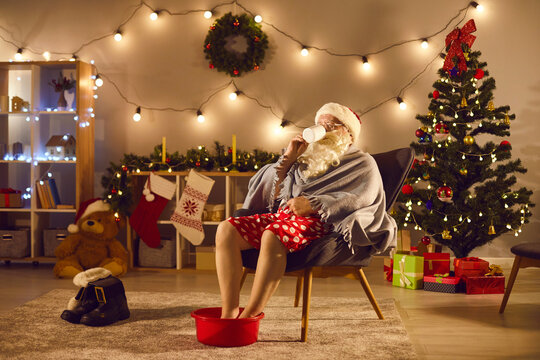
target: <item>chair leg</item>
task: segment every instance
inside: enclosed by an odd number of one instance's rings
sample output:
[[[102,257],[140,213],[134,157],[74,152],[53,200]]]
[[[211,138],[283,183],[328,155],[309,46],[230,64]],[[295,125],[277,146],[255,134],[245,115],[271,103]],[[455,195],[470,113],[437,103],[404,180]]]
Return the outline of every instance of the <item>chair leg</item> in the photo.
[[[302,317],[301,340],[301,342],[306,342],[307,340],[308,325],[311,290],[312,284],[313,270],[311,267],[304,270],[304,283]]]
[[[378,304],[362,269],[363,268],[357,268],[355,274],[360,282],[369,300],[379,319],[384,320],[384,317]]]
[[[300,297],[304,279],[302,275],[298,275],[296,285],[296,291],[294,303],[294,307],[298,307]]]
[[[249,272],[249,269],[245,267],[243,267],[243,272],[242,277],[240,283],[240,287],[239,289],[241,290],[245,281],[246,278]]]
[[[500,306],[499,313],[503,313],[505,309],[508,300],[515,280],[520,267],[521,260],[521,256],[516,255],[511,272],[511,273],[508,279],[508,283],[505,292],[502,302]]]

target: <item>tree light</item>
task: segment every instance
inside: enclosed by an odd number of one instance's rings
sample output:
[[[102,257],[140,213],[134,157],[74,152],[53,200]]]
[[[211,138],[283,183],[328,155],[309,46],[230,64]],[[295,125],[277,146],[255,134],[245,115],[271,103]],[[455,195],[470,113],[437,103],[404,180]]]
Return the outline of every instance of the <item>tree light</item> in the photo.
[[[236,100],[238,96],[241,93],[238,91],[234,91],[236,92],[231,92],[229,95],[229,99],[232,101]]]
[[[397,97],[396,99],[398,103],[401,110],[405,110],[407,107],[406,103],[405,103],[401,97]]]
[[[121,41],[123,37],[121,32],[118,29],[114,36],[114,38],[117,42]]]
[[[423,40],[422,38],[421,47],[425,49],[428,48],[429,45],[427,39],[424,38]]]
[[[96,75],[95,84],[97,87],[101,87],[103,84],[103,79],[101,79],[99,75],[100,74]]]
[[[200,110],[198,110],[197,113],[197,120],[199,123],[203,123],[205,121],[205,117],[204,116]]]
[[[153,11],[155,12],[152,12],[149,16],[152,21],[154,21],[158,19],[158,15],[159,15],[157,11]]]
[[[213,15],[211,11],[206,11],[204,12],[204,16],[206,19],[210,19],[212,16]]]
[[[366,56],[363,56],[362,59],[363,64],[363,68],[366,70],[369,70],[370,69],[370,65]]]
[[[23,49],[21,48],[19,48],[14,56],[17,61],[23,60],[22,59],[22,55]]]
[[[257,15],[254,17],[254,21],[257,23],[263,22],[262,21],[262,17],[261,15]]]
[[[305,47],[303,47],[301,51],[301,55],[304,56],[304,57],[309,55],[309,50]]]
[[[474,7],[477,11],[482,12],[483,12],[484,8],[483,6],[475,1],[471,1],[473,2],[470,2],[470,5]]]
[[[42,56],[44,57],[46,61],[49,61],[50,59],[50,52],[48,51],[44,51],[46,52],[43,52]]]
[[[140,105],[138,108],[137,106],[136,112],[133,116],[133,120],[136,122],[140,121],[141,119],[141,110]]]

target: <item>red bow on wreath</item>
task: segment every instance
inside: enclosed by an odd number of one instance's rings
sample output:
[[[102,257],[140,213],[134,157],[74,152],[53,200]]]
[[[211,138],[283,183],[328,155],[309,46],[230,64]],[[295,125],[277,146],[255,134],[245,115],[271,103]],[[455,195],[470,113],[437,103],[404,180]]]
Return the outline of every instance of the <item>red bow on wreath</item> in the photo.
[[[458,57],[458,74],[461,74],[461,72],[467,70],[467,66],[462,47],[461,44],[466,44],[470,49],[476,38],[476,36],[470,34],[476,30],[474,20],[470,19],[461,29],[454,29],[446,38],[446,48],[448,52],[444,61],[443,69],[449,73],[454,66],[453,58]]]

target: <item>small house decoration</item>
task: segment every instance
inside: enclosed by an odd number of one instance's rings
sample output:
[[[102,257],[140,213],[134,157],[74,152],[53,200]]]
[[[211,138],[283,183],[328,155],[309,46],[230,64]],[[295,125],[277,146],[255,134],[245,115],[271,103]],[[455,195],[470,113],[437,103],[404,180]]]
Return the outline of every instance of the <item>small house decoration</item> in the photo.
[[[46,145],[46,151],[45,155],[48,157],[57,157],[61,158],[70,157],[76,157],[76,141],[74,137],[70,134],[66,134],[64,135],[55,135],[50,138]]]
[[[21,112],[23,108],[24,100],[21,98],[17,96],[13,96],[12,100],[11,109],[12,112]]]

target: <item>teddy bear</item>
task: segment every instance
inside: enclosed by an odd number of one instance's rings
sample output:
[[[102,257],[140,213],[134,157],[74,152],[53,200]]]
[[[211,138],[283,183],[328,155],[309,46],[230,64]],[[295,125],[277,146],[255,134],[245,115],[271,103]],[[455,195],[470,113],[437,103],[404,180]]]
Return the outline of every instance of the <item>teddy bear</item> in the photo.
[[[109,204],[101,199],[95,198],[81,204],[77,213],[75,223],[68,226],[69,235],[60,244],[55,250],[55,255],[58,260],[53,269],[55,276],[62,278],[72,278],[79,273],[91,268],[100,267],[107,269],[116,277],[127,273],[128,253],[121,243],[115,238],[124,220],[116,217]]]

